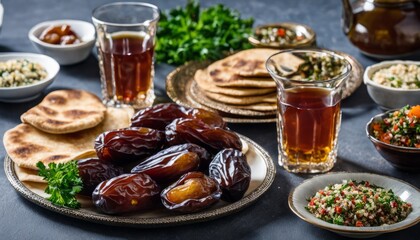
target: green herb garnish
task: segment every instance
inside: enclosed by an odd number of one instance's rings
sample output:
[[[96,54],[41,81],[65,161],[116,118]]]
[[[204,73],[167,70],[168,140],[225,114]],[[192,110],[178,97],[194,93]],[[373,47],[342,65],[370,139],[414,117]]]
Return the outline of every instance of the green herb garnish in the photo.
[[[57,164],[53,163],[49,163],[47,168],[42,162],[38,162],[36,166],[38,167],[39,172],[39,176],[42,176],[44,180],[48,181],[48,186],[44,191],[51,196],[47,199],[54,204],[60,206],[65,206],[71,208],[80,208],[80,204],[77,200],[75,196],[82,190],[82,180],[79,175],[77,164],[77,161],[71,161],[67,163],[61,163]]]
[[[219,4],[200,11],[200,7],[199,3],[193,0],[189,0],[185,8],[178,7],[166,13],[162,13],[159,23],[159,26],[157,35],[156,58],[158,62],[179,65],[192,60],[214,60],[222,58],[227,53],[236,50],[245,49],[251,47],[247,39],[252,32],[253,18],[241,19],[239,14],[236,10],[231,10],[223,5]]]

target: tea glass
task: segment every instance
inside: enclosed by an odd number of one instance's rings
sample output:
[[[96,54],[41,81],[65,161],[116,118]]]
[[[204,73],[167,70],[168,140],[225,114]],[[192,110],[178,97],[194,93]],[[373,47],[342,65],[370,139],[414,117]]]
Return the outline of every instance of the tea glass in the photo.
[[[104,103],[108,106],[118,107],[128,105],[138,109],[148,107],[152,105],[155,98],[153,81],[154,77],[154,50],[157,25],[160,15],[159,9],[154,5],[146,3],[126,2],[117,2],[100,6],[93,10],[92,17],[97,33],[97,47],[101,79],[102,95]]]
[[[337,142],[341,121],[341,114],[340,105],[343,85],[351,73],[351,64],[342,56],[331,51],[321,50],[285,50],[271,56],[266,63],[267,70],[275,81],[277,86],[277,104],[278,108],[277,125],[279,164],[289,172],[304,173],[319,173],[328,171],[333,168],[337,157]],[[310,56],[315,60],[332,59],[342,64],[335,76],[319,80],[302,79],[297,73],[305,66],[301,63]],[[301,59],[298,65],[296,59]]]

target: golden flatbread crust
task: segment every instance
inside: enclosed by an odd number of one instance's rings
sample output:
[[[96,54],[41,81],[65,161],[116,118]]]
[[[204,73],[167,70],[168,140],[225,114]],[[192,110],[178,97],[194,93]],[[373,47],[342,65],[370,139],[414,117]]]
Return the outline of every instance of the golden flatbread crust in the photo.
[[[211,81],[215,85],[221,87],[234,87],[257,88],[275,88],[276,84],[272,78],[253,77],[243,77],[235,74],[231,74],[227,72],[218,71],[213,73],[213,75],[209,74],[208,69],[201,69],[196,71],[194,78],[197,82]]]
[[[217,72],[222,72],[226,74],[237,75],[245,77],[271,77],[266,69],[265,64],[266,60],[272,55],[280,51],[279,50],[260,48],[254,48],[252,49],[244,50],[220,60],[215,62],[208,66],[208,71],[210,75],[212,75]]]
[[[254,88],[232,87],[220,87],[214,84],[214,82],[210,81],[209,78],[203,77],[199,77],[201,78],[194,79],[197,84],[201,90],[210,92],[223,94],[231,96],[253,96],[262,95],[274,92],[276,91],[276,87],[268,88]]]
[[[25,112],[21,117],[21,121],[31,125],[42,131],[54,134],[58,134],[71,133],[90,128],[95,126],[102,122],[105,116],[106,108],[97,96],[89,92],[82,90],[58,90],[50,93],[46,96],[41,103]]]
[[[31,169],[36,169],[36,163],[40,161],[46,164],[51,162],[60,163],[82,158],[89,156],[94,152],[94,141],[99,134],[108,130],[129,127],[131,116],[129,114],[132,110],[108,108],[106,112],[105,120],[96,127],[73,133],[63,134],[53,134],[44,132],[28,124],[24,123],[20,124],[14,128],[7,131],[4,135],[3,142],[7,153],[18,166]]]
[[[264,95],[259,96],[243,97],[234,97],[222,94],[213,93],[207,92],[205,92],[206,96],[218,102],[221,102],[226,104],[235,105],[247,105],[259,103],[275,103],[276,101],[276,93],[272,93]]]

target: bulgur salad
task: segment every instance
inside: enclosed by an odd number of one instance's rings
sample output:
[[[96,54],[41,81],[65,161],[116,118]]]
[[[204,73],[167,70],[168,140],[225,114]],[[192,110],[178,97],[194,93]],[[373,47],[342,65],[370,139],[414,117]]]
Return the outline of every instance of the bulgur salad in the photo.
[[[316,217],[327,222],[340,225],[360,227],[369,227],[393,224],[404,220],[413,209],[411,204],[403,201],[395,195],[391,189],[387,190],[381,187],[371,184],[367,181],[363,181],[343,180],[342,183],[330,185],[318,191],[313,197],[308,199],[308,204],[306,209]]]
[[[411,106],[407,105],[399,110],[389,113],[389,117],[385,118],[381,121],[373,122],[372,124],[373,136],[377,139],[383,142],[394,145],[399,146],[420,148],[420,105],[409,107]]]
[[[384,86],[396,88],[407,89],[420,89],[420,66],[413,64],[396,64],[389,67],[380,69],[373,74],[372,79],[375,82]]]
[[[37,63],[24,59],[17,59],[15,60],[11,60],[0,62],[0,87],[16,87],[30,85],[40,81],[47,77],[47,73],[44,67]]]

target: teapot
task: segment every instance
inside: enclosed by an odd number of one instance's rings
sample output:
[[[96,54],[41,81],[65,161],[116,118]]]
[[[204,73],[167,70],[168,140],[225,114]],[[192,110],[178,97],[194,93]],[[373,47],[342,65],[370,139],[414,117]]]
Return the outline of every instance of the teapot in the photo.
[[[358,0],[351,2],[348,0],[342,0],[343,5],[342,24],[343,30],[352,44],[356,46],[364,54],[370,56],[383,59],[396,58],[411,54],[420,50],[420,0]]]

